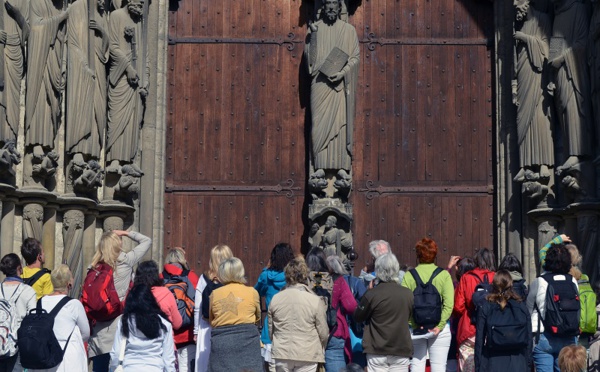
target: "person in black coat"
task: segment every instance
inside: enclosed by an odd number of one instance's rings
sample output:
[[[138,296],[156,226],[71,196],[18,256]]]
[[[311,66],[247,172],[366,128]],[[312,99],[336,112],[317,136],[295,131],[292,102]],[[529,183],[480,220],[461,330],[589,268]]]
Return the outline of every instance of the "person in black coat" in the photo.
[[[531,370],[532,338],[531,318],[525,303],[513,290],[513,283],[511,275],[507,270],[498,270],[494,278],[492,292],[487,296],[487,301],[478,313],[476,325],[475,350],[475,370],[483,372],[523,372]]]

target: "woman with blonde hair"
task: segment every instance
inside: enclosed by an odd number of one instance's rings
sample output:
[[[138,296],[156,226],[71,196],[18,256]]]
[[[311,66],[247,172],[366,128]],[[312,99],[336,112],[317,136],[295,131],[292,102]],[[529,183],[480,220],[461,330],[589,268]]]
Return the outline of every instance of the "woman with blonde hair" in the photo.
[[[103,233],[97,245],[95,254],[89,269],[96,271],[111,269],[115,288],[120,301],[124,302],[132,279],[133,268],[142,258],[152,244],[152,240],[139,232],[116,230]],[[107,372],[109,368],[110,355],[117,327],[118,316],[113,319],[105,321],[96,321],[89,341],[88,348],[89,357],[93,363],[93,372]],[[125,235],[139,244],[127,253],[122,251],[122,239]]]
[[[252,287],[246,285],[245,270],[242,262],[239,258],[233,257],[225,260],[219,265],[218,277],[222,285],[214,290],[210,296],[209,322],[212,328],[211,333],[211,345],[209,363],[209,371],[263,371],[264,368],[260,345],[260,337],[257,326],[261,318],[260,300],[258,292]]]
[[[218,268],[223,260],[233,257],[233,253],[227,245],[220,244],[215,246],[211,249],[208,269],[199,279],[196,288],[194,314],[194,337],[196,341],[196,372],[206,372],[208,369],[208,364],[211,346],[210,340],[211,334],[211,328],[208,320],[209,316],[208,312],[209,308],[209,298],[210,292],[219,285],[218,276]],[[203,292],[208,288],[205,298]]]
[[[51,273],[51,280],[54,288],[54,292],[39,299],[38,302],[38,313],[40,308],[49,313],[51,313],[54,309],[58,309],[54,319],[53,332],[64,354],[62,361],[59,365],[51,369],[53,372],[61,372],[82,371],[87,370],[88,365],[85,352],[84,344],[88,339],[90,335],[89,323],[82,304],[78,301],[71,298],[67,295],[73,286],[73,277],[68,265],[61,265]],[[27,367],[27,358],[24,352],[22,362],[23,366]],[[36,369],[27,368],[28,371],[36,371]]]
[[[185,287],[186,296],[191,300],[190,304],[195,301],[196,288],[198,284],[199,279],[196,273],[190,269],[185,256],[185,250],[180,247],[175,247],[169,250],[165,258],[165,262],[162,274],[164,280],[164,284],[175,284],[183,289]],[[194,339],[194,305],[188,305],[186,302],[186,306],[179,309],[184,319],[182,327],[174,331],[174,339],[178,352],[179,372],[185,372],[192,371],[193,366],[191,362],[195,359],[196,353],[196,345]],[[192,315],[191,318],[186,315]],[[190,323],[186,323],[189,319]],[[178,304],[183,302],[178,301]]]

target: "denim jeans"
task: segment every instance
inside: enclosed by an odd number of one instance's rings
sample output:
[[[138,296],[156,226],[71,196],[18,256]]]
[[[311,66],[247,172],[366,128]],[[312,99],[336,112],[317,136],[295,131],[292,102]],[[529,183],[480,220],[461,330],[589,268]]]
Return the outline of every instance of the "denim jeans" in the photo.
[[[326,372],[339,372],[340,369],[346,366],[344,351],[344,346],[345,342],[343,339],[335,337],[331,337],[327,345],[325,352],[325,366]]]
[[[539,338],[539,341],[533,350],[533,360],[535,364],[536,372],[560,372],[558,365],[558,355],[561,349],[565,346],[573,344],[576,344],[576,337],[562,337],[546,333],[542,333]]]

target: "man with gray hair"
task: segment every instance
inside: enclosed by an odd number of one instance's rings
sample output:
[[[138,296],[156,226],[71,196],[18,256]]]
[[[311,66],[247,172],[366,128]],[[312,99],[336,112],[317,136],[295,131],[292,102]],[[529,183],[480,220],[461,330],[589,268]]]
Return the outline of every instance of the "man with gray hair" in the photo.
[[[366,322],[363,338],[363,347],[367,357],[368,370],[374,372],[393,371],[408,371],[410,360],[413,354],[413,347],[408,322],[412,315],[414,299],[413,293],[405,287],[400,286],[398,280],[399,264],[394,254],[388,253],[377,258],[375,262],[375,273],[379,283],[364,294],[354,313],[354,319],[358,322]]]
[[[369,243],[369,251],[373,258],[373,263],[379,257],[385,254],[393,254],[390,244],[384,240],[374,240]],[[368,268],[366,265],[361,271],[359,278],[364,280],[366,285],[369,286],[373,279],[375,279],[375,273],[373,272],[370,273]],[[398,279],[401,284],[403,277],[405,273],[403,270],[399,270]]]

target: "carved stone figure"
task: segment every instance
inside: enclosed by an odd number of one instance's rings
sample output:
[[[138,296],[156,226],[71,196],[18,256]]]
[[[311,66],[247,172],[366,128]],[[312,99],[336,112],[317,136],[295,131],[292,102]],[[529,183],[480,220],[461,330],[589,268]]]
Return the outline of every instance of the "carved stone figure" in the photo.
[[[105,64],[108,60],[108,42],[107,27],[103,0],[76,0],[69,9],[70,17],[68,23],[68,44],[67,97],[66,114],[67,120],[66,127],[65,146],[68,153],[75,154],[74,162],[83,163],[83,154],[96,159],[100,158],[101,145],[106,125],[107,95]]]
[[[5,1],[5,9],[0,10],[0,50],[0,142],[6,143],[12,140],[16,141],[18,133],[20,109],[20,99],[21,83],[24,73],[24,47],[30,31],[28,22],[29,14],[29,0],[12,0],[11,2]]]
[[[83,236],[85,216],[83,212],[79,210],[70,210],[65,212],[63,218],[63,241],[64,245],[63,260],[72,269],[74,281],[73,287],[76,292],[81,286],[83,267],[83,256],[82,252],[83,244]],[[76,293],[77,297],[80,293]]]
[[[547,94],[546,88],[548,83],[546,65],[549,52],[548,42],[551,32],[552,24],[548,15],[530,7],[529,0],[517,0],[515,3],[517,24],[521,24],[514,36],[516,40],[516,69],[517,88],[516,93],[517,115],[517,127],[520,161],[520,170],[514,180],[518,182],[529,181],[548,180],[551,174],[548,168],[554,164],[554,150],[550,118],[551,101]],[[527,171],[535,173],[525,177]]]
[[[338,19],[341,7],[341,0],[325,0],[321,19],[315,22],[308,31],[306,47],[304,52],[311,80],[311,113],[312,117],[311,142],[311,158],[314,169],[332,169],[336,171],[340,169],[350,171],[351,167],[356,90],[358,77],[359,55],[359,44],[355,28],[346,22]],[[347,60],[339,72],[332,72],[330,68],[329,76],[321,71],[326,65],[330,65],[340,62],[339,52],[333,60],[326,61],[332,52],[336,48],[347,55]]]
[[[37,182],[42,182],[46,179],[52,177],[56,172],[58,165],[59,155],[55,151],[51,151],[39,157],[34,157],[33,161],[32,170],[32,176],[40,180]]]
[[[568,158],[565,163],[557,168],[557,174],[561,175],[580,162],[582,157],[591,156],[591,137],[593,133],[591,126],[590,83],[586,55],[586,50],[589,28],[589,15],[586,4],[581,0],[555,0],[554,5],[554,13],[553,32],[550,42],[549,63],[552,67],[553,78],[550,85],[554,98],[558,120],[563,130],[567,142],[566,147]]]
[[[14,167],[12,166],[19,164],[21,161],[21,154],[17,151],[16,146],[15,140],[8,140],[0,151],[0,181],[7,181],[8,179],[12,179],[15,175]]]
[[[112,162],[111,169],[118,168],[119,161],[129,163],[133,161],[137,152],[144,110],[145,98],[147,94],[147,86],[142,86],[144,80],[147,84],[148,78],[140,79],[140,75],[148,73],[144,62],[147,58],[142,58],[144,38],[142,32],[142,16],[143,0],[131,0],[125,8],[118,9],[111,13],[109,25],[109,34],[111,63],[109,75],[108,100],[108,125],[106,149],[106,160]]]
[[[90,160],[85,168],[79,177],[77,177],[73,183],[73,189],[76,194],[89,197],[93,199],[97,198],[96,194],[98,186],[102,186],[102,182],[104,178],[104,172],[98,162],[94,160]]]
[[[35,203],[24,205],[23,210],[23,239],[30,238],[34,238],[38,240],[38,241],[42,241],[43,222],[44,210],[43,206],[39,204]]]
[[[25,144],[34,146],[33,154],[35,158],[41,158],[45,150],[54,148],[54,142],[59,124],[61,95],[65,83],[61,67],[63,58],[62,54],[65,36],[63,23],[68,17],[68,11],[62,11],[63,1],[39,0],[31,1],[30,12],[31,31],[28,42],[25,124]]]
[[[325,178],[325,173],[322,168],[310,174],[308,184],[313,199],[315,200],[324,195],[323,189],[324,190],[328,187],[328,182]]]
[[[323,248],[327,256],[332,255],[337,255],[344,259],[345,257],[344,253],[352,249],[352,237],[350,233],[346,233],[344,230],[337,227],[337,218],[331,215],[327,217],[325,224],[321,227],[314,223],[310,233],[312,247],[313,246],[317,246]]]
[[[342,193],[347,196],[350,191],[352,184],[351,176],[344,170],[340,169],[337,174],[336,177],[336,181],[334,182],[334,186],[338,191],[338,192]]]
[[[116,198],[132,205],[132,200],[138,196],[140,189],[140,178],[145,174],[135,167],[131,165],[125,165],[121,167],[121,176],[114,190],[115,199]]]

